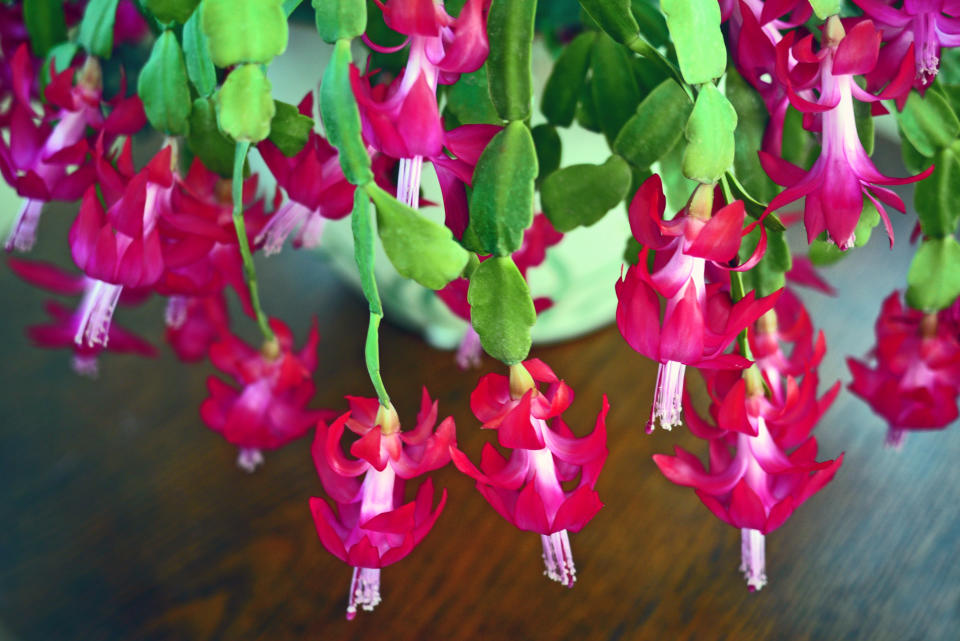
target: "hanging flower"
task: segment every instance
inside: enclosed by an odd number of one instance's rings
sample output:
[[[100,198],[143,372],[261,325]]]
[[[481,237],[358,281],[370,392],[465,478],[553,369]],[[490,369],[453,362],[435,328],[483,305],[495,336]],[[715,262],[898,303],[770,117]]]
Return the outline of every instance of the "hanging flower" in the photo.
[[[310,498],[310,505],[319,538],[327,550],[354,568],[348,598],[346,619],[353,620],[358,608],[370,611],[380,602],[380,569],[406,557],[431,529],[445,504],[447,493],[443,490],[438,505],[433,509],[434,488],[430,477],[421,484],[413,501],[401,505],[405,481],[442,467],[451,460],[447,449],[456,443],[454,419],[448,417],[437,426],[438,406],[424,387],[416,428],[401,433],[398,415],[392,406],[383,408],[376,399],[349,397],[350,410],[328,426],[321,421],[318,427],[312,450],[315,465],[325,490],[334,503],[335,512],[323,498]],[[356,459],[345,458],[341,450],[341,438],[346,427],[360,437],[350,445],[350,452]]]
[[[471,396],[471,409],[486,429],[496,429],[499,445],[512,451],[506,459],[490,443],[484,446],[479,470],[454,444],[450,449],[453,462],[458,469],[476,480],[478,490],[500,515],[518,528],[540,534],[547,577],[571,588],[577,577],[569,540],[569,532],[578,532],[603,507],[594,488],[607,455],[605,420],[609,405],[605,396],[594,431],[586,437],[576,438],[560,416],[572,402],[573,392],[543,361],[532,359],[510,367],[510,378],[495,373],[483,376]],[[579,478],[576,488],[568,491],[560,484]],[[544,393],[539,390],[536,383],[547,383],[549,387]]]
[[[319,246],[324,220],[337,220],[349,215],[352,209],[355,186],[350,184],[343,175],[336,149],[324,138],[312,130],[302,150],[292,157],[285,156],[269,139],[259,143],[258,150],[280,187],[286,192],[288,199],[279,207],[256,237],[256,244],[262,244],[266,255],[278,253],[289,235],[299,229],[293,240],[293,247],[311,249]],[[390,179],[393,161],[386,156],[375,154],[372,164],[375,182],[389,192],[394,194],[395,188]],[[313,93],[308,93],[298,105],[299,113],[313,118]]]
[[[949,0],[905,0],[899,9],[879,0],[853,0],[881,30],[885,45],[880,50],[876,67],[865,76],[868,82],[868,90],[877,91],[898,74],[904,61],[913,62],[912,86],[923,94],[933,82],[939,69],[941,47],[960,47],[960,19],[944,12],[958,14],[960,7]],[[911,87],[908,83],[900,94],[896,96],[898,107],[902,108]]]
[[[131,353],[154,358],[157,354],[153,346],[142,338],[116,325],[111,325],[106,334],[109,346],[79,344],[74,340],[82,321],[98,292],[98,282],[81,274],[71,274],[47,262],[8,258],[8,264],[13,272],[26,282],[54,293],[69,296],[83,296],[77,310],[72,310],[54,301],[46,303],[46,310],[52,322],[45,325],[33,325],[27,329],[27,334],[35,344],[43,348],[68,349],[73,351],[72,368],[78,374],[94,377],[98,374],[98,355],[106,350],[117,353]],[[137,290],[127,290],[118,302],[129,305],[139,305],[149,295],[149,291]]]
[[[214,294],[209,296],[171,296],[168,300],[165,316],[167,341],[179,359],[185,362],[198,362],[204,360],[211,346],[226,337],[229,332],[229,320],[226,302],[223,294]]]
[[[454,84],[461,74],[475,71],[483,65],[489,50],[486,32],[486,13],[488,0],[467,0],[457,18],[450,17],[440,3],[417,0],[389,0],[385,3],[377,1],[388,27],[409,37],[399,48],[384,49],[367,40],[367,44],[378,51],[393,52],[409,44],[408,61],[403,72],[388,85],[371,86],[369,77],[363,77],[355,67],[351,67],[351,82],[362,118],[364,139],[377,150],[400,161],[397,198],[416,209],[423,158],[442,159],[445,134],[436,98],[437,84]]]
[[[854,379],[849,387],[852,392],[866,401],[875,412],[886,420],[889,426],[887,445],[901,446],[906,430],[941,429],[952,423],[958,416],[957,396],[960,391],[960,328],[950,310],[927,314],[903,306],[899,292],[894,292],[884,301],[876,323],[876,345],[871,354],[876,365],[872,369],[866,362],[851,358],[846,359]]]
[[[710,413],[716,421],[716,426],[703,419],[694,411],[687,411],[687,424],[692,434],[709,441],[709,466],[705,467],[696,456],[679,447],[675,448],[675,456],[657,454],[652,458],[670,482],[695,489],[698,497],[718,518],[742,530],[741,565],[751,591],[761,589],[766,583],[764,536],[781,526],[798,507],[832,480],[843,461],[843,453],[833,461],[816,462],[817,440],[809,434],[834,399],[839,388],[839,382],[820,399],[816,398],[817,374],[812,370],[805,374],[802,388],[790,376],[785,379],[786,393],[781,403],[765,398],[758,370],[749,370],[744,378],[733,372],[704,372],[711,401]]]
[[[244,471],[253,472],[263,461],[262,450],[278,448],[306,434],[318,421],[330,419],[334,413],[328,410],[312,410],[305,408],[316,390],[311,376],[317,365],[316,350],[319,338],[315,319],[302,351],[294,352],[292,335],[288,327],[278,319],[270,319],[270,326],[276,337],[276,343],[268,343],[258,351],[230,333],[224,333],[223,338],[210,346],[209,355],[211,362],[240,385],[239,390],[213,375],[207,379],[207,385],[210,396],[201,404],[200,414],[207,426],[223,435],[225,439],[239,449],[237,463]]]
[[[867,73],[875,68],[882,35],[869,20],[857,22],[847,34],[838,17],[834,16],[826,22],[822,49],[814,53],[812,34],[794,43],[795,32],[789,32],[777,45],[777,78],[785,85],[791,104],[805,114],[820,116],[821,153],[809,172],[765,151],[759,151],[761,164],[772,180],[787,188],[772,200],[767,210],[774,211],[805,196],[804,221],[809,243],[825,230],[840,249],[845,250],[854,245],[854,230],[859,220],[865,195],[874,204],[880,214],[892,245],[893,231],[883,203],[903,212],[905,208],[902,199],[884,185],[907,184],[921,179],[932,173],[932,166],[919,175],[905,178],[893,178],[881,175],[867,155],[858,136],[852,98],[870,102],[898,95],[904,82],[896,78],[878,97],[868,93],[854,82],[854,75]],[[797,91],[818,87],[819,99],[813,102],[804,98]],[[791,56],[799,62],[790,69],[788,62]]]
[[[688,207],[670,221],[663,221],[665,200],[660,179],[655,173],[642,184],[630,205],[629,216],[633,236],[644,246],[639,261],[615,284],[618,300],[617,323],[622,335],[634,350],[660,363],[654,401],[647,429],[651,433],[657,420],[665,430],[680,424],[681,399],[685,369],[689,365],[701,368],[745,368],[750,362],[741,355],[724,353],[738,334],[773,306],[780,292],[757,300],[752,291],[734,305],[729,302],[729,294],[718,285],[707,285],[704,276],[705,264],[709,262],[726,269],[736,257],[743,235],[750,232],[757,223],[744,228],[745,210],[740,200],[710,213],[712,203],[695,215]],[[765,248],[765,232],[755,252],[738,270],[750,268],[759,260]],[[647,267],[649,250],[656,250],[652,273]],[[667,301],[661,321],[661,297]]]

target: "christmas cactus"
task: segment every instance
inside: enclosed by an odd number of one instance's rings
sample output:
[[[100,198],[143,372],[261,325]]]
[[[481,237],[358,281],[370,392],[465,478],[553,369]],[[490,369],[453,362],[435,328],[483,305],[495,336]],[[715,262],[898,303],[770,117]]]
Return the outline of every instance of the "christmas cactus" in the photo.
[[[263,452],[309,436],[324,497],[304,498],[304,519],[312,515],[320,544],[353,568],[346,603],[347,619],[380,603],[380,570],[426,545],[433,524],[458,502],[428,476],[405,503],[404,483],[453,463],[505,521],[541,537],[546,576],[574,588],[576,535],[604,506],[597,486],[607,454],[607,429],[647,439],[635,425],[607,425],[608,397],[587,399],[601,409],[592,433],[563,421],[580,372],[556,372],[531,354],[533,325],[564,294],[533,297],[527,277],[570,237],[608,217],[621,218],[623,235],[604,239],[624,265],[596,281],[627,344],[659,367],[646,432],[685,426],[704,443],[701,454],[679,448],[635,469],[692,489],[714,515],[742,532],[741,567],[751,591],[766,585],[765,538],[839,473],[845,453],[819,453],[814,429],[830,430],[829,408],[843,385],[818,390],[826,340],[794,288],[804,286],[835,293],[816,271],[865,245],[881,221],[892,246],[891,211],[907,210],[892,186],[913,183],[916,215],[915,252],[902,293],[889,294],[876,322],[877,345],[864,361],[850,357],[851,390],[888,423],[888,444],[901,444],[906,430],[941,429],[957,419],[960,390],[960,211],[953,205],[960,154],[960,3],[953,0],[550,0],[28,0],[0,5],[0,172],[23,202],[6,235],[7,264],[21,279],[55,294],[81,297],[76,309],[51,301],[48,322],[27,329],[39,346],[70,349],[76,372],[94,376],[105,351],[157,355],[153,344],[121,327],[122,308],[156,295],[166,298],[166,341],[183,362],[211,361],[221,376],[211,376],[197,419],[237,448],[237,466],[250,473],[264,462]],[[363,361],[374,397],[347,397],[349,408],[316,408],[314,375],[324,349],[316,321],[300,349],[286,323],[266,313],[275,292],[259,290],[254,256],[325,247],[324,225],[349,218],[357,278],[370,312]],[[394,271],[435,294],[466,326],[456,358],[462,369],[500,363],[477,380],[469,401],[478,428],[494,430],[499,448],[487,443],[477,463],[458,446],[453,418],[441,419],[425,389],[413,422],[413,399],[391,399],[380,371],[380,324],[390,310],[381,300],[375,259],[381,247]],[[268,68],[287,48],[291,20],[312,15],[317,30],[310,41],[327,65],[303,64],[296,105],[275,99]],[[73,218],[63,255],[71,269],[24,257],[43,235],[42,212],[53,201],[72,203]],[[876,118],[896,123],[905,169],[888,176],[872,162]],[[604,162],[570,164],[578,150],[562,148],[560,130],[585,129],[604,141]],[[534,45],[552,54],[543,90],[534,95]],[[687,386],[694,368],[707,385],[705,396]],[[245,325],[260,331],[253,346],[234,334]],[[438,203],[421,196],[421,183],[438,184]]]

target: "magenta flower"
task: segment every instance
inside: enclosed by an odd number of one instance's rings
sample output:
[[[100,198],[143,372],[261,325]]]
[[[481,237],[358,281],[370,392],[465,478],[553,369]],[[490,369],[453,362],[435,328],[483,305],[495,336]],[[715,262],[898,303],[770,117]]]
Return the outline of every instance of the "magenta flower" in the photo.
[[[355,67],[351,67],[351,82],[362,116],[364,137],[374,148],[391,157],[400,159],[398,187],[398,199],[416,208],[423,158],[441,159],[444,142],[444,131],[436,99],[437,84],[454,84],[461,73],[468,73],[481,68],[489,50],[485,22],[487,0],[467,0],[456,20],[447,14],[441,3],[422,0],[376,0],[390,29],[408,36],[409,52],[406,68],[391,84],[371,87],[368,78],[362,77]],[[367,44],[378,50],[393,51],[378,47],[368,40]]]
[[[786,380],[787,393],[782,403],[771,402],[763,396],[763,386],[755,377],[752,384],[734,372],[704,372],[711,400],[710,413],[716,421],[714,425],[703,419],[694,411],[687,411],[687,422],[691,433],[710,442],[709,466],[705,467],[696,456],[679,447],[675,448],[675,456],[656,454],[653,458],[663,474],[673,483],[694,488],[698,497],[718,518],[742,530],[741,567],[751,591],[760,589],[766,584],[764,536],[781,526],[798,507],[832,480],[843,461],[843,453],[832,461],[816,462],[817,442],[809,433],[834,399],[839,388],[839,382],[820,399],[816,398],[817,374],[812,370],[804,376],[802,385],[797,386],[791,377]]]
[[[315,465],[325,490],[335,504],[335,511],[321,498],[311,497],[310,506],[319,538],[328,551],[353,567],[346,617],[352,621],[359,607],[370,612],[380,601],[380,569],[406,557],[431,529],[446,503],[446,490],[442,491],[439,503],[433,510],[433,483],[430,477],[421,484],[413,501],[401,505],[405,481],[442,467],[450,461],[449,447],[455,444],[455,424],[450,416],[437,425],[438,407],[424,388],[416,428],[401,433],[398,415],[393,407],[385,408],[375,399],[348,397],[351,409],[327,427],[322,421],[318,426],[312,450]],[[341,440],[345,427],[359,436],[348,448],[355,459],[346,458],[341,451]]]
[[[486,429],[496,429],[499,445],[512,451],[506,459],[489,443],[484,446],[479,470],[454,444],[450,448],[453,463],[459,470],[475,479],[477,489],[500,515],[518,528],[540,534],[547,577],[571,588],[577,578],[569,540],[569,532],[578,532],[603,507],[594,486],[607,456],[605,419],[609,406],[605,395],[594,431],[586,437],[576,438],[560,416],[572,402],[573,392],[546,364],[536,358],[510,368],[510,378],[491,373],[481,378],[471,397],[471,409]],[[567,490],[561,484],[579,478],[575,488]],[[547,392],[538,390],[537,383],[548,383]]]
[[[229,317],[225,298],[221,293],[203,297],[171,296],[168,300],[165,317],[167,341],[179,359],[185,362],[198,362],[205,359],[210,348],[215,343],[225,339],[229,331]]]
[[[48,105],[44,112],[38,115],[31,104],[31,89],[33,82],[33,68],[27,49],[25,44],[17,50],[12,62],[14,89],[14,100],[11,107],[9,144],[0,141],[0,172],[25,200],[6,242],[6,250],[27,251],[32,248],[44,203],[53,200],[76,201],[95,178],[94,168],[88,161],[87,128],[91,128],[108,137],[108,145],[115,135],[134,133],[146,123],[139,97],[123,98],[123,88],[117,98],[106,104],[113,106],[110,116],[104,117],[101,90],[101,70],[95,58],[89,58],[80,70],[70,67],[54,75],[43,93]],[[71,84],[76,74],[77,86]]]
[[[293,352],[293,336],[288,327],[278,319],[270,319],[270,325],[276,336],[276,344],[266,344],[258,351],[227,331],[220,340],[210,346],[209,356],[214,366],[234,379],[240,386],[239,390],[214,376],[208,378],[207,385],[210,395],[200,406],[201,417],[210,429],[221,433],[225,439],[239,449],[237,463],[244,471],[253,472],[263,461],[262,450],[278,448],[304,435],[320,420],[327,420],[334,415],[330,410],[312,410],[305,408],[316,390],[311,376],[317,365],[316,350],[319,338],[315,319],[302,351]]]
[[[922,93],[932,84],[938,72],[941,47],[960,47],[960,19],[954,16],[960,15],[960,4],[953,0],[905,0],[899,9],[879,0],[853,0],[872,19],[882,32],[885,46],[881,48],[875,69],[866,75],[869,90],[876,91],[892,79],[901,74],[904,62],[912,62],[912,86]],[[907,84],[900,94],[895,96],[901,109],[911,86]]]
[[[847,34],[838,18],[832,17],[825,25],[823,47],[814,53],[812,34],[794,43],[794,32],[789,32],[777,46],[777,77],[786,87],[791,104],[804,113],[818,115],[821,123],[821,153],[811,169],[806,171],[784,160],[763,151],[759,152],[761,163],[772,180],[787,188],[771,201],[767,211],[774,211],[805,196],[804,221],[809,243],[825,230],[840,249],[847,249],[854,244],[854,229],[859,220],[865,195],[876,206],[882,218],[892,246],[893,232],[882,202],[902,212],[906,209],[900,197],[882,185],[906,184],[924,178],[933,170],[932,166],[920,175],[904,178],[893,178],[881,175],[867,155],[858,137],[852,98],[874,102],[878,97],[868,93],[854,82],[854,75],[867,73],[875,67],[880,46],[881,35],[869,20],[859,21]],[[818,88],[820,98],[814,102],[801,97],[798,90]],[[898,96],[900,82],[893,82],[878,98]],[[792,69],[788,63],[791,54],[798,62]]]
[[[465,370],[473,367],[477,367],[481,364],[482,349],[479,336],[470,324],[470,306],[467,300],[469,281],[465,278],[458,278],[435,293],[452,313],[469,323],[457,352],[456,360],[461,369]],[[534,217],[532,225],[524,232],[522,246],[511,256],[524,278],[528,270],[543,263],[548,248],[559,243],[563,236],[561,232],[556,231],[543,213],[537,213]],[[553,300],[547,297],[534,298],[534,307],[538,314],[552,306]],[[482,256],[481,261],[487,258]]]
[[[324,138],[311,130],[306,146],[294,156],[286,157],[269,139],[259,143],[258,150],[280,187],[286,192],[288,198],[273,215],[256,238],[256,244],[262,244],[266,255],[278,253],[289,235],[300,228],[293,241],[293,247],[311,249],[319,246],[324,219],[337,220],[349,215],[352,209],[355,187],[348,182],[342,173],[336,149]],[[396,192],[389,176],[393,162],[384,155],[376,155],[373,160],[374,178],[379,185],[390,192]],[[312,94],[307,94],[298,106],[300,113],[314,118]]]
[[[630,205],[629,216],[633,236],[645,247],[639,259],[615,285],[618,298],[617,323],[622,335],[634,350],[660,363],[656,391],[647,430],[652,431],[657,420],[665,430],[680,424],[681,399],[685,369],[689,365],[701,368],[744,368],[751,362],[739,355],[723,353],[739,333],[773,306],[780,292],[756,301],[753,291],[731,306],[728,294],[717,285],[706,286],[704,272],[707,261],[726,269],[736,257],[742,239],[757,223],[744,228],[745,209],[739,200],[718,210],[705,220],[684,210],[670,221],[663,221],[665,198],[659,176],[653,175],[642,184]],[[753,267],[766,247],[763,234],[754,255],[737,270]],[[653,272],[648,271],[647,255],[650,250],[656,250]],[[660,297],[667,301],[662,319]]]
[[[949,310],[928,314],[904,307],[899,292],[893,292],[884,302],[876,323],[877,344],[870,354],[875,362],[874,369],[862,361],[852,358],[846,360],[854,378],[849,387],[852,392],[866,401],[875,412],[886,420],[889,426],[887,445],[899,446],[905,436],[905,430],[940,429],[952,423],[958,416],[957,396],[960,391],[960,328]]]
[[[72,367],[76,373],[94,378],[98,372],[98,355],[106,350],[118,353],[132,353],[153,358],[158,354],[150,343],[138,336],[116,325],[110,327],[105,335],[110,344],[96,345],[77,344],[74,339],[91,300],[96,294],[97,282],[81,274],[71,274],[50,263],[8,258],[8,263],[12,271],[25,281],[53,293],[70,296],[83,295],[79,308],[75,311],[53,301],[47,303],[46,310],[52,321],[46,325],[35,325],[28,328],[27,333],[33,342],[40,347],[58,349],[69,348],[73,351]],[[140,304],[150,292],[128,290],[120,302],[130,305]]]

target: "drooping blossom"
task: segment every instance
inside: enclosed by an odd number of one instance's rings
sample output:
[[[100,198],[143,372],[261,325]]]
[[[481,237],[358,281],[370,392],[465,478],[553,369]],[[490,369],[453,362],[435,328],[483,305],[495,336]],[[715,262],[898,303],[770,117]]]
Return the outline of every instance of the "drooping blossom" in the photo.
[[[882,35],[869,20],[858,21],[847,33],[838,17],[832,16],[825,25],[822,47],[817,51],[813,51],[813,36],[809,35],[795,42],[795,31],[790,31],[777,45],[777,78],[786,88],[790,103],[802,112],[820,120],[821,153],[810,170],[806,171],[781,158],[763,151],[759,152],[761,163],[772,180],[787,188],[771,201],[767,211],[774,211],[805,196],[804,221],[809,242],[825,231],[840,249],[844,250],[854,245],[854,230],[859,220],[865,196],[877,207],[892,245],[893,231],[883,203],[903,212],[905,207],[899,196],[885,186],[911,183],[924,178],[933,170],[932,166],[919,175],[905,178],[893,178],[882,175],[870,160],[858,136],[852,99],[872,102],[899,95],[905,82],[901,73],[877,96],[869,93],[856,84],[854,76],[870,72],[876,65]],[[820,94],[816,101],[805,99],[798,91],[815,88]],[[795,66],[788,65],[791,56],[798,62]]]
[[[96,58],[89,57],[81,68],[69,67],[52,75],[51,81],[43,91],[47,104],[38,115],[31,100],[34,71],[27,49],[24,44],[17,51],[12,62],[14,96],[9,115],[9,144],[0,140],[0,173],[25,201],[13,224],[5,245],[7,250],[27,251],[33,247],[43,205],[52,200],[73,201],[80,197],[95,178],[94,168],[88,159],[87,129],[91,128],[107,138],[107,145],[119,134],[132,134],[144,125],[146,119],[138,96],[124,97],[124,87],[116,98],[107,103],[103,103],[101,71]],[[113,108],[106,117],[103,109],[108,106]]]
[[[256,244],[262,244],[265,255],[278,253],[289,235],[299,229],[293,240],[293,247],[311,249],[319,245],[324,219],[337,220],[349,215],[352,209],[355,186],[349,183],[343,175],[336,150],[324,137],[311,130],[306,144],[301,151],[291,157],[285,156],[269,139],[259,143],[258,150],[280,187],[286,192],[287,200],[281,205],[256,237]],[[375,182],[391,193],[396,190],[389,176],[393,166],[393,160],[376,153],[372,161]],[[299,113],[315,118],[312,93],[308,93],[298,105]]]
[[[941,47],[960,47],[960,6],[956,0],[905,0],[899,9],[881,0],[853,0],[882,32],[884,45],[880,50],[876,67],[866,75],[868,91],[877,91],[898,74],[904,60],[913,60],[912,84],[907,84],[904,90],[896,96],[898,107],[902,108],[911,86],[923,94],[933,82],[939,69]]]
[[[229,331],[229,320],[226,302],[223,294],[213,294],[208,296],[171,296],[168,300],[165,316],[166,332],[167,341],[179,359],[185,362],[198,362],[205,359],[210,348],[213,344],[224,338]]]
[[[573,400],[573,392],[543,361],[532,359],[510,367],[510,377],[490,373],[481,378],[471,397],[471,408],[485,429],[496,429],[498,443],[511,452],[507,459],[488,443],[484,446],[479,470],[456,446],[451,446],[452,461],[459,470],[475,479],[477,489],[500,515],[519,529],[540,534],[547,577],[571,588],[577,577],[569,540],[569,532],[578,532],[603,507],[594,486],[607,456],[605,420],[609,405],[605,396],[594,430],[588,437],[576,438],[561,416]],[[575,488],[567,490],[562,484],[579,478]],[[546,391],[539,391],[537,383],[547,383]]]
[[[270,326],[276,337],[276,343],[267,343],[259,351],[230,333],[224,333],[223,338],[210,346],[209,357],[214,366],[240,384],[238,389],[215,376],[208,377],[207,385],[210,396],[201,404],[200,414],[207,426],[219,433],[239,450],[237,465],[248,472],[253,472],[263,461],[262,450],[276,449],[304,435],[320,420],[329,420],[335,414],[328,410],[313,410],[306,408],[316,391],[311,375],[318,365],[316,352],[319,336],[315,319],[303,348],[298,352],[294,351],[292,334],[287,326],[277,319],[270,319]]]
[[[311,497],[310,506],[319,538],[328,551],[353,567],[346,612],[347,619],[353,620],[359,608],[370,612],[380,601],[380,569],[405,558],[431,529],[446,503],[447,492],[443,489],[438,505],[433,509],[434,491],[432,479],[428,478],[421,484],[413,501],[402,504],[405,482],[446,465],[450,459],[449,449],[456,441],[454,421],[450,416],[437,425],[438,403],[431,400],[425,387],[415,429],[401,432],[399,418],[394,408],[381,406],[377,399],[349,397],[350,410],[328,425],[322,421],[318,426],[312,450],[315,465],[326,493],[334,502],[335,510],[323,498]],[[353,458],[343,456],[341,441],[345,428],[360,437],[348,446]]]
[[[95,345],[77,344],[74,339],[87,308],[97,293],[97,282],[81,274],[70,273],[50,263],[8,258],[8,264],[13,272],[26,282],[57,294],[68,296],[82,296],[79,307],[74,311],[55,301],[49,301],[46,305],[46,310],[51,320],[50,324],[29,326],[26,333],[36,345],[46,348],[73,350],[73,357],[71,363],[75,373],[95,378],[98,372],[98,355],[105,350],[118,353],[131,353],[154,358],[157,354],[153,346],[142,338],[114,324],[108,330],[108,345]],[[140,290],[128,290],[119,302],[131,305],[140,304],[150,293]]]
[[[368,45],[378,50],[395,51],[409,44],[408,62],[402,73],[388,85],[381,84],[371,87],[369,77],[363,77],[355,67],[351,67],[351,83],[362,115],[364,136],[367,142],[386,155],[400,159],[398,186],[398,199],[416,208],[423,158],[437,159],[443,157],[444,131],[436,97],[438,84],[454,84],[461,74],[475,71],[483,65],[489,49],[486,31],[486,12],[489,0],[467,0],[457,18],[451,17],[444,9],[442,3],[422,0],[376,0],[388,27],[408,37],[399,48],[383,49],[368,41]]]
[[[718,284],[706,285],[704,274],[707,261],[727,270],[736,257],[743,235],[750,232],[756,223],[744,228],[745,209],[740,200],[711,212],[712,206],[692,212],[689,206],[670,221],[663,221],[665,198],[659,176],[653,175],[642,184],[630,205],[629,218],[633,235],[644,247],[639,260],[615,285],[618,299],[617,322],[622,335],[633,349],[659,363],[657,386],[647,430],[652,431],[657,420],[665,430],[680,424],[681,398],[685,368],[690,365],[700,368],[745,368],[750,362],[741,355],[724,353],[738,334],[775,304],[778,293],[756,300],[753,291],[732,305],[728,293]],[[756,251],[739,269],[751,268],[759,259],[765,247],[765,233],[761,235]],[[648,269],[647,258],[650,250],[656,250],[653,270]],[[661,315],[661,298],[667,302]]]
[[[464,278],[457,278],[442,289],[437,291],[437,295],[453,313],[468,323],[466,331],[458,349],[456,359],[461,369],[480,366],[482,351],[479,336],[470,324],[470,306],[467,300],[469,281]],[[511,255],[520,272],[525,278],[528,270],[543,263],[548,248],[557,244],[563,238],[563,234],[555,229],[543,213],[539,213],[534,216],[532,225],[524,233],[521,247]],[[538,314],[552,306],[553,302],[549,297],[536,297],[533,302]]]
[[[675,456],[656,454],[653,458],[662,473],[673,483],[694,488],[698,497],[718,518],[741,530],[741,569],[751,591],[761,589],[766,583],[765,554],[765,536],[782,525],[797,508],[831,480],[842,463],[843,454],[831,461],[817,462],[817,440],[809,434],[834,400],[839,389],[839,381],[820,400],[816,396],[818,378],[815,369],[807,370],[800,384],[790,375],[777,382],[767,378],[761,383],[759,371],[751,368],[745,375],[730,371],[704,371],[711,402],[710,412],[715,425],[688,408],[687,424],[692,434],[709,442],[709,463],[706,467],[695,455],[675,446]],[[764,382],[769,386],[783,385],[781,401],[764,396]]]
[[[885,419],[889,427],[886,444],[897,447],[902,443],[906,430],[940,429],[952,423],[958,416],[957,396],[960,390],[960,326],[949,310],[927,314],[904,306],[899,292],[894,292],[884,300],[876,325],[876,344],[870,354],[875,365],[849,357],[847,362],[853,376],[849,389],[869,404],[873,411]]]

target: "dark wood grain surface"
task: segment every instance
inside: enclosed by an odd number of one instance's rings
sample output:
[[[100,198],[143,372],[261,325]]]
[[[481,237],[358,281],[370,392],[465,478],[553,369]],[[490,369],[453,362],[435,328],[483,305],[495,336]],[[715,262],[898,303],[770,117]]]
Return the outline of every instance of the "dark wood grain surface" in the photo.
[[[24,325],[42,321],[45,295],[21,283],[5,269],[0,271],[3,400],[0,430],[0,637],[25,641],[177,639],[391,639],[735,639],[953,641],[960,639],[959,429],[910,436],[900,453],[882,448],[884,425],[845,390],[817,431],[824,457],[846,451],[846,461],[833,484],[804,505],[783,528],[767,539],[769,587],[751,595],[739,574],[739,532],[715,519],[690,491],[665,482],[651,461],[651,453],[669,452],[675,442],[703,455],[706,447],[685,431],[644,433],[656,367],[627,348],[614,327],[560,346],[534,350],[577,390],[569,422],[580,433],[591,428],[604,391],[610,398],[608,462],[597,488],[607,507],[572,541],[580,581],[569,591],[543,577],[538,536],[516,530],[494,513],[466,478],[447,467],[437,478],[451,492],[448,507],[427,539],[405,561],[383,570],[383,602],[374,613],[343,620],[350,569],[325,551],[316,536],[306,501],[322,491],[309,457],[309,439],[268,454],[265,468],[250,476],[234,467],[235,450],[198,419],[210,365],[183,366],[166,350],[157,361],[107,355],[97,382],[74,376],[66,353],[35,350],[23,335]],[[267,309],[286,319],[301,341],[312,315],[318,316],[322,335],[317,405],[344,408],[343,394],[372,395],[360,361],[364,307],[314,256],[290,253],[260,262]],[[882,298],[904,280],[909,222],[904,219],[897,248],[891,253],[879,232],[868,248],[827,274],[843,292],[838,300],[808,295],[816,323],[826,329],[830,354],[822,373],[823,385],[846,374],[843,354],[864,354],[872,342],[872,324]],[[441,415],[454,414],[461,445],[475,457],[486,438],[469,412],[468,397],[481,371],[458,371],[451,354],[430,349],[417,336],[386,324],[383,334],[383,375],[404,421],[415,417],[421,383],[440,401]],[[142,309],[119,312],[119,321],[160,336],[163,303],[156,299]],[[65,222],[45,220],[39,257],[63,253]]]

